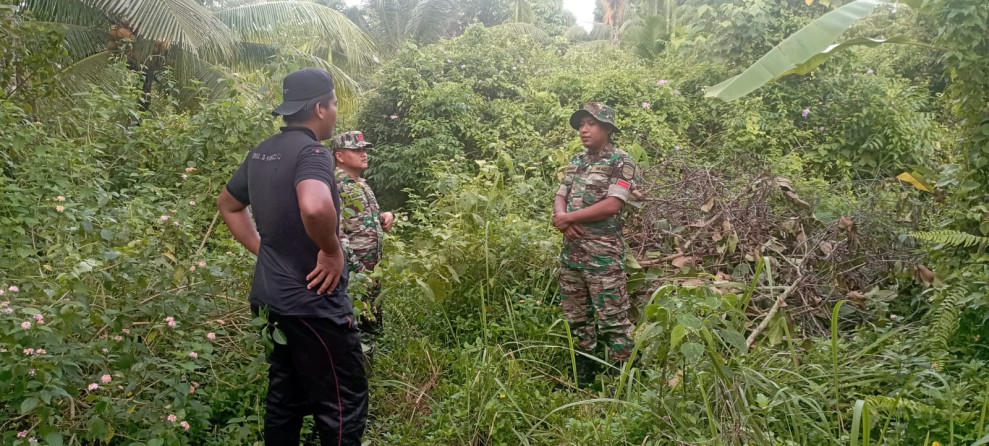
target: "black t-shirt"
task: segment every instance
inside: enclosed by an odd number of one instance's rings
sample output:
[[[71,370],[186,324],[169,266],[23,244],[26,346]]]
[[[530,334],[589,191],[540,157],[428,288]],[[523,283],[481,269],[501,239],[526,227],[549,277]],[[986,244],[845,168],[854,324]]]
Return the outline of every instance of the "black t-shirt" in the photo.
[[[330,293],[318,294],[315,289],[307,289],[306,277],[315,267],[319,248],[307,233],[301,218],[296,186],[301,181],[311,179],[322,181],[330,188],[337,213],[340,214],[340,199],[333,173],[334,163],[331,152],[318,141],[310,128],[281,127],[282,132],[266,140],[253,149],[226,185],[227,191],[240,202],[250,205],[261,240],[249,301],[253,305],[267,307],[273,312],[284,316],[318,317],[329,318],[341,324],[349,324],[353,315],[351,302],[346,293],[348,279],[346,263],[338,285]]]

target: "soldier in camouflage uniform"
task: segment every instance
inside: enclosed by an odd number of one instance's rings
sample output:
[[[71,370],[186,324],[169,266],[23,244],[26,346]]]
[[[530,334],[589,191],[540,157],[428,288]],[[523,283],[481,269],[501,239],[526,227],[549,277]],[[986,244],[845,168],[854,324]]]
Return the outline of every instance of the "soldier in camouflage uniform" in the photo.
[[[336,135],[332,144],[337,167],[336,176],[337,185],[341,198],[341,240],[351,273],[370,274],[381,259],[383,251],[383,231],[390,231],[395,216],[390,212],[381,213],[373,191],[361,176],[368,166],[366,149],[374,145],[364,140],[363,134],[357,130]],[[370,305],[370,315],[364,310],[360,319],[360,326],[363,331],[373,336],[382,333],[382,317],[378,295],[380,291],[380,284],[375,281],[368,290],[365,303]]]
[[[626,290],[625,259],[625,246],[622,234],[623,220],[621,214],[622,207],[635,192],[640,176],[636,163],[630,155],[613,145],[611,135],[618,132],[613,108],[592,101],[572,114],[569,124],[578,131],[586,150],[572,157],[554,201],[554,225],[564,234],[560,275],[561,307],[580,351],[594,356],[598,338],[602,340],[610,351],[610,358],[619,363],[628,360],[633,346],[632,332],[633,326],[627,315],[630,303]],[[594,361],[578,354],[578,382],[584,386],[594,380]]]

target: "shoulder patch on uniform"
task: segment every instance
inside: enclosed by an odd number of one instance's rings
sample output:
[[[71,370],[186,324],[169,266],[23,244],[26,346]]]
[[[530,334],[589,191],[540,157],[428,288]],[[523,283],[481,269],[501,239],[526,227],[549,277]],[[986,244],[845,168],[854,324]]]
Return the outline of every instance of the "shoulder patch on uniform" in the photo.
[[[630,180],[634,178],[636,167],[633,163],[629,162],[625,162],[622,166],[621,171],[621,177],[627,180]]]

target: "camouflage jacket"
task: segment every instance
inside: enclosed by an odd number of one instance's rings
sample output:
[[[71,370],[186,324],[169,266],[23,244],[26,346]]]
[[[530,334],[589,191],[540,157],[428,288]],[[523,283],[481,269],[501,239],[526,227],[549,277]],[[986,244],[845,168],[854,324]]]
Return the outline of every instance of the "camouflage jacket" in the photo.
[[[637,191],[637,183],[641,181],[640,172],[633,158],[610,143],[602,151],[599,157],[593,158],[586,150],[573,156],[565,172],[564,178],[557,193],[566,198],[566,212],[573,212],[586,208],[608,197],[617,197],[626,203]],[[564,265],[571,268],[592,269],[604,269],[617,266],[623,268],[625,257],[624,239],[622,235],[623,216],[619,213],[606,219],[594,222],[580,223],[585,235],[579,239],[571,239],[565,236],[560,258]]]
[[[336,176],[337,185],[341,198],[341,240],[351,271],[356,272],[373,269],[382,257],[383,245],[383,230],[379,207],[373,192],[364,179],[355,180],[351,176],[341,169],[336,169]]]

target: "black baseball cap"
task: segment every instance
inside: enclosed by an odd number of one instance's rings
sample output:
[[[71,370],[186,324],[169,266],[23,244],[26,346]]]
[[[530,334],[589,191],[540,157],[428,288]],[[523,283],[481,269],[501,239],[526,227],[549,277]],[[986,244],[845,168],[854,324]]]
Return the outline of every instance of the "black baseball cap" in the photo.
[[[330,93],[334,91],[333,76],[323,68],[305,67],[292,72],[283,79],[283,101],[272,113],[276,115],[292,115],[300,111],[311,100]]]

